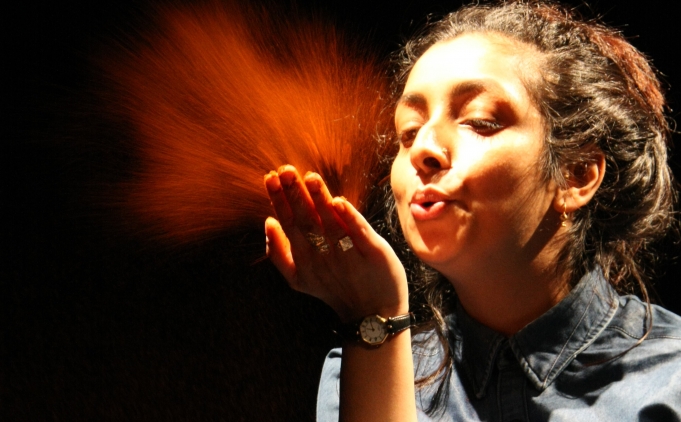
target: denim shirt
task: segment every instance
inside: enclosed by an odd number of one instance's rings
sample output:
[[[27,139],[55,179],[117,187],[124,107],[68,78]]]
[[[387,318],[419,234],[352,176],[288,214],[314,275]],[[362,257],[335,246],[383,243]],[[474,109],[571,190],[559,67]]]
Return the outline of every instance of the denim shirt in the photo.
[[[508,338],[480,324],[468,316],[460,305],[447,319],[454,364],[451,374],[443,379],[447,386],[443,406],[433,415],[425,413],[439,382],[416,390],[417,414],[421,421],[681,421],[681,317],[656,306],[652,307],[653,327],[646,339],[637,345],[647,329],[646,305],[634,296],[619,296],[603,277],[599,269],[585,276],[566,298],[513,336]],[[327,356],[321,378],[317,406],[318,421],[338,421],[341,349],[334,349]],[[434,333],[417,334],[412,340],[416,378],[432,373],[444,356]]]

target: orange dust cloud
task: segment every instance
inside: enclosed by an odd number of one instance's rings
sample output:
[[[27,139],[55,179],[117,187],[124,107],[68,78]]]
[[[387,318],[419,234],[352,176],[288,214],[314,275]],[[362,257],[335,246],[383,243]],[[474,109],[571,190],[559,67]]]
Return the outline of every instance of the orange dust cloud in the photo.
[[[179,243],[214,236],[237,229],[261,228],[266,217],[273,213],[263,185],[263,175],[283,164],[292,163],[302,174],[307,171],[318,171],[328,183],[333,195],[343,195],[362,210],[370,188],[384,172],[378,161],[389,146],[380,137],[390,125],[391,114],[387,109],[388,87],[380,67],[341,37],[331,26],[297,18],[283,22],[280,14],[257,8],[213,3],[209,5],[161,9],[155,26],[107,59],[105,71],[113,89],[112,107],[132,124],[138,166],[133,180],[124,185],[124,207],[146,234]]]

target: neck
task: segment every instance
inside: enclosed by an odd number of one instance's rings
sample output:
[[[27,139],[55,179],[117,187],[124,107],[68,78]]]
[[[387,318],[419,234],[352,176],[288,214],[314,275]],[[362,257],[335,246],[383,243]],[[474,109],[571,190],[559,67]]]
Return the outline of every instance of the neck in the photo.
[[[507,256],[507,260],[490,259],[469,267],[467,272],[461,265],[453,272],[442,272],[454,287],[461,304],[470,316],[484,325],[507,336],[511,336],[543,314],[563,299],[569,292],[569,272],[558,270],[558,257],[562,244],[561,238],[553,238],[540,249],[538,253],[522,253],[512,256]]]
[[[493,277],[482,279],[462,281],[451,280],[461,304],[469,315],[482,324],[500,333],[510,337],[528,324],[536,319],[562,300],[569,292],[567,277],[563,276],[558,276],[553,272],[542,271],[534,274],[526,274],[522,277],[509,277],[507,273],[502,277]]]

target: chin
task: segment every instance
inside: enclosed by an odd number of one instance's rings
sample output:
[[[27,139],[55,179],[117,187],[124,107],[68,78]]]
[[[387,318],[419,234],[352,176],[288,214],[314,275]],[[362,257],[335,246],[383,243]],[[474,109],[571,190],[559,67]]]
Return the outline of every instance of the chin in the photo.
[[[408,239],[407,241],[413,253],[422,261],[428,265],[436,269],[444,267],[450,264],[454,260],[457,254],[455,250],[452,250],[452,244],[442,245],[442,238],[446,239],[450,237],[439,235],[439,242],[428,243],[421,238],[415,239],[412,241]]]

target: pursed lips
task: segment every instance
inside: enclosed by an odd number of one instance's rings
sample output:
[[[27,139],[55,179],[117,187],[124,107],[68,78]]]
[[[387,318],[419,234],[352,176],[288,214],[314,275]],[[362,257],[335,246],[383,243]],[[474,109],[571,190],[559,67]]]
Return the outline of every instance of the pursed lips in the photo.
[[[451,202],[446,195],[432,188],[428,188],[424,189],[420,189],[415,192],[410,202],[410,209],[413,216],[416,220],[428,220],[436,218],[443,212],[448,202]]]

